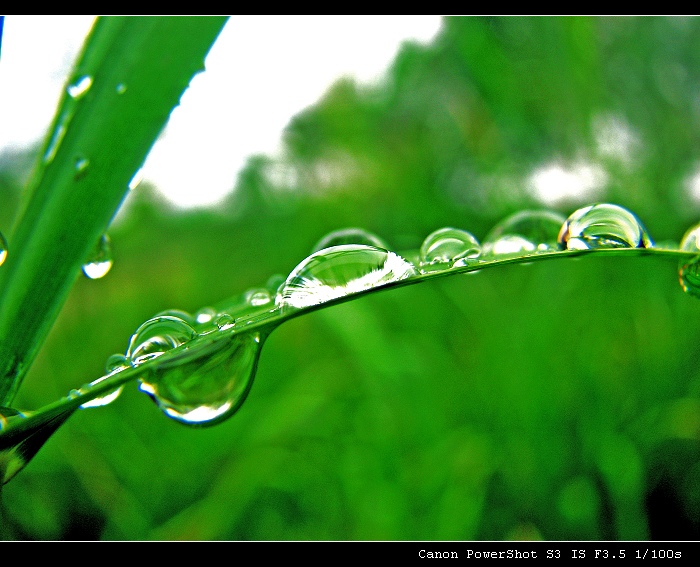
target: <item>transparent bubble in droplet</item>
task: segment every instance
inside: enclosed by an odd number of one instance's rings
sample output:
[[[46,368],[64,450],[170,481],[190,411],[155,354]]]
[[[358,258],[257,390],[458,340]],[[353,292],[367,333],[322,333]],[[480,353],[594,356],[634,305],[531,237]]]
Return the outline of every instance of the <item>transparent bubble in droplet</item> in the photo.
[[[253,307],[257,307],[266,305],[272,302],[272,297],[270,293],[267,289],[263,288],[256,288],[248,290],[245,294],[245,299],[248,304]]]
[[[518,256],[539,253],[544,253],[558,250],[557,238],[561,227],[565,220],[564,216],[553,211],[543,210],[525,210],[514,214],[506,218],[493,227],[483,241],[483,256]]]
[[[244,401],[253,382],[262,345],[260,335],[255,332],[234,336],[232,340],[213,340],[190,350],[186,350],[152,369],[141,379],[140,390],[148,394],[166,415],[186,425],[197,426],[213,425],[226,419],[235,413]]]
[[[160,316],[150,319],[141,325],[131,337],[126,353],[126,357],[134,367],[148,360],[155,358],[174,348],[186,343],[196,336],[195,330],[189,323],[179,317],[169,316]]]
[[[85,391],[120,372],[130,367],[129,362],[125,356],[120,354],[112,354],[107,360],[105,365],[106,375],[92,382],[86,387],[80,389]],[[123,386],[122,386],[103,396],[95,398],[81,405],[81,408],[101,407],[109,404],[119,397],[123,389]]]
[[[91,87],[93,83],[93,78],[87,75],[84,75],[79,77],[68,86],[66,90],[67,92],[73,99],[78,100],[84,96],[88,92]]]
[[[0,235],[0,265],[2,265],[5,261],[7,257],[8,253],[8,246],[6,241],[1,232]]]
[[[653,241],[637,217],[625,208],[612,204],[596,204],[579,209],[570,215],[566,222],[562,225],[558,240],[561,248],[569,250],[579,250],[603,248],[653,248]]]
[[[109,237],[104,233],[99,239],[92,251],[86,263],[82,267],[83,274],[90,279],[98,279],[104,277],[110,270],[113,264],[111,249],[111,243]]]
[[[416,267],[393,252],[365,245],[341,245],[325,249],[315,253],[305,259],[292,271],[279,291],[276,300],[277,305],[284,310],[290,308],[301,308],[320,304],[352,294],[371,289],[408,278],[417,274]]]
[[[697,253],[697,256],[688,260],[681,260],[679,263],[679,279],[682,289],[690,295],[700,298],[700,223],[690,228],[685,234],[680,243],[680,250],[690,252]]]
[[[361,228],[346,228],[331,232],[319,240],[312,249],[312,253],[335,246],[344,245],[364,245],[384,249],[389,249],[388,245],[380,238],[374,234]]]
[[[481,246],[476,238],[470,232],[454,228],[447,227],[436,230],[425,239],[420,248],[420,268],[423,273],[465,266],[478,258],[481,254]]]

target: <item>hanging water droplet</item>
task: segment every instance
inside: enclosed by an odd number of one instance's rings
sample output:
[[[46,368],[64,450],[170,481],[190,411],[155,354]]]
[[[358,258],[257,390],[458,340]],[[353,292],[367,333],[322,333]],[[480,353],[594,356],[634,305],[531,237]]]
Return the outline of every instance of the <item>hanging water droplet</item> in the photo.
[[[74,171],[75,170],[74,178],[76,181],[83,178],[86,174],[88,170],[90,163],[89,159],[82,157],[77,157],[75,161]]]
[[[125,93],[127,89],[127,85],[123,83],[119,83],[116,87],[116,93],[120,95]]]
[[[346,228],[331,232],[318,241],[312,250],[312,253],[335,246],[344,245],[353,245],[351,244],[370,246],[383,249],[389,249],[388,245],[380,238],[374,234],[360,228]]]
[[[417,274],[414,266],[395,253],[365,245],[341,245],[322,250],[308,257],[293,270],[278,293],[275,303],[282,308],[301,308],[319,304],[411,277]]]
[[[78,78],[67,87],[67,92],[73,99],[77,100],[83,97],[89,90],[93,83],[93,79],[89,76],[85,75]]]
[[[466,266],[481,255],[481,246],[475,237],[467,231],[448,227],[439,229],[430,234],[424,241],[420,249],[420,264],[421,272],[439,271],[456,267]]]
[[[483,255],[504,256],[520,256],[535,253],[550,252],[558,250],[557,238],[561,227],[565,220],[564,216],[553,211],[541,210],[526,210],[514,214],[503,220],[494,227],[485,238],[483,244]]]
[[[107,360],[105,365],[106,375],[92,382],[87,386],[81,389],[81,393],[85,393],[90,387],[94,386],[116,374],[130,367],[129,362],[124,355],[118,354],[113,354]],[[83,409],[88,408],[105,406],[117,399],[123,390],[122,386],[103,396],[95,398],[81,405]]]
[[[263,306],[268,304],[272,302],[272,297],[270,293],[267,289],[263,288],[257,288],[249,290],[245,293],[245,299],[247,303],[251,306],[256,307]]]
[[[220,422],[234,414],[244,401],[253,382],[262,345],[261,337],[257,332],[233,336],[232,341],[218,340],[204,343],[191,350],[185,350],[149,371],[141,380],[140,390],[150,395],[162,411],[170,417],[184,424],[196,426],[210,425]]]
[[[104,233],[98,241],[91,253],[86,263],[82,267],[83,274],[90,279],[98,279],[104,277],[110,270],[113,264],[111,249],[111,243],[109,237]]]
[[[2,265],[5,261],[7,257],[8,253],[8,246],[6,241],[1,232],[0,235],[0,265]]]
[[[172,349],[177,347],[191,340],[196,334],[192,326],[184,320],[178,317],[168,316],[159,316],[148,320],[140,326],[132,336],[126,353],[126,357],[134,367],[146,361],[157,357]]]
[[[685,234],[680,244],[680,250],[690,252],[697,253],[697,256],[688,260],[679,261],[679,278],[682,289],[687,293],[695,297],[700,298],[700,223],[690,228]]]
[[[614,204],[596,204],[579,209],[569,216],[561,228],[558,240],[561,248],[569,250],[580,250],[602,248],[653,248],[653,242],[638,218],[628,210]]]

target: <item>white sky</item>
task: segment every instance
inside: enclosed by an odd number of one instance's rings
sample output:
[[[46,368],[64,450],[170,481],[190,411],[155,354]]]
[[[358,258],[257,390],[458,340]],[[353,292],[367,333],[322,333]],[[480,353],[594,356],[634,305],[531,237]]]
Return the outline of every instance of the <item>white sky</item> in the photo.
[[[430,41],[440,29],[441,19],[436,16],[235,16],[230,19],[206,60],[207,71],[195,77],[144,165],[144,178],[156,185],[170,202],[180,207],[211,206],[220,201],[233,187],[237,174],[248,156],[256,153],[275,154],[279,151],[282,130],[295,114],[316,102],[336,79],[344,75],[353,75],[362,83],[379,81],[404,40]],[[73,62],[93,21],[93,16],[6,16],[0,62],[0,152],[9,147],[23,147],[34,143],[46,133]]]

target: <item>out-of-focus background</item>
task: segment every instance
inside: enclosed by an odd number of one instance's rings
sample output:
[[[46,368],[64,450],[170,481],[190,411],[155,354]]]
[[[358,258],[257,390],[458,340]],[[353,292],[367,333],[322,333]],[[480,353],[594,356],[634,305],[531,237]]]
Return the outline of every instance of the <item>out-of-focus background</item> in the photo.
[[[700,539],[700,301],[681,292],[674,263],[647,258],[586,258],[498,268],[375,294],[284,323],[266,342],[251,395],[235,417],[210,429],[190,429],[167,418],[133,385],[108,407],[80,411],[61,427],[24,471],[2,489],[2,536],[11,539],[495,540],[502,539]],[[700,218],[700,18],[444,18],[443,19],[436,32],[410,32],[384,75],[338,80],[315,100],[304,101],[286,128],[280,146],[249,157],[230,183],[230,192],[212,207],[185,208],[166,196],[168,181],[153,174],[135,189],[110,229],[115,263],[107,277],[92,282],[81,276],[17,398],[20,408],[34,409],[103,374],[108,355],[125,350],[130,334],[146,319],[168,307],[193,311],[290,272],[326,232],[355,225],[377,233],[397,251],[416,249],[427,234],[442,226],[462,227],[481,239],[504,216],[523,209],[548,208],[567,214],[591,202],[614,202],[636,212],[657,242],[676,241]],[[0,231],[10,231],[20,188],[31,168],[37,146],[14,145],[0,152]],[[206,158],[194,151],[187,165],[191,193],[206,193]],[[274,96],[264,93],[272,114],[297,77],[280,75]],[[247,140],[232,126],[219,145]],[[238,87],[241,93],[256,92],[258,84],[253,74]],[[257,51],[251,48],[237,55],[255,67]],[[176,153],[158,158],[178,168],[184,159]],[[365,37],[357,32],[349,38],[360,50]],[[11,43],[3,40],[1,67]]]

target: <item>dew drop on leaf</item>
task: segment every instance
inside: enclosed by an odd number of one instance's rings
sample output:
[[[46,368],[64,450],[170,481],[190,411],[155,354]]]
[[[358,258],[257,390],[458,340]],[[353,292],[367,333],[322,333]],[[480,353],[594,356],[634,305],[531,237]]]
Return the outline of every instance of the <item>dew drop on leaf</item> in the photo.
[[[234,336],[232,340],[210,340],[171,357],[164,363],[158,364],[140,379],[140,390],[148,394],[166,415],[184,424],[196,426],[210,425],[223,421],[235,413],[244,401],[253,382],[262,345],[261,335],[257,333],[246,333]]]
[[[455,267],[462,267],[477,259],[481,253],[481,246],[476,238],[469,232],[459,229],[447,227],[436,230],[425,239],[420,248],[420,268],[423,273],[446,270]]]
[[[553,211],[541,210],[525,210],[511,215],[493,227],[483,241],[483,256],[519,256],[536,253],[549,252],[558,250],[557,238],[562,225],[565,221],[564,216]]]
[[[372,233],[360,228],[346,228],[331,232],[318,241],[312,250],[312,253],[335,246],[356,244],[370,246],[383,249],[389,249],[388,245],[380,238]]]
[[[196,336],[195,330],[189,323],[179,317],[171,316],[157,316],[143,323],[132,336],[127,349],[126,356],[132,366],[137,366],[146,361],[157,357],[174,348],[186,343]]]
[[[82,157],[76,157],[74,169],[75,171],[74,178],[76,181],[83,178],[87,173],[90,163],[89,159]]]
[[[116,91],[118,95],[124,94],[127,90],[127,85],[123,83],[119,83],[116,87]]]
[[[204,307],[197,311],[194,317],[194,322],[199,325],[210,323],[217,316],[217,312],[214,308],[210,307]]]
[[[106,375],[92,382],[87,386],[80,389],[84,393],[94,386],[122,371],[130,367],[129,362],[124,355],[118,354],[113,354],[107,360],[105,365]],[[119,397],[124,387],[122,386],[104,395],[93,399],[81,405],[81,408],[101,407],[109,404]]]
[[[245,297],[246,301],[250,306],[255,307],[263,306],[268,304],[272,302],[272,297],[270,293],[267,289],[263,288],[255,288],[249,290],[245,293]]]
[[[87,75],[83,75],[74,80],[66,89],[67,93],[75,100],[79,100],[81,98],[88,92],[91,87],[93,83],[93,78]]]
[[[2,265],[5,261],[7,257],[8,253],[8,246],[6,241],[1,232],[0,235],[0,265]]]
[[[315,253],[305,259],[292,271],[279,291],[275,302],[281,309],[309,307],[408,278],[417,274],[416,268],[412,264],[393,252],[366,245],[341,245],[325,249]]]
[[[679,278],[682,289],[687,293],[695,297],[700,298],[700,223],[690,228],[685,234],[680,244],[680,250],[688,252],[693,252],[699,255],[689,260],[679,261]]]
[[[653,241],[640,221],[633,213],[622,207],[612,204],[596,204],[579,209],[570,215],[566,222],[562,225],[558,240],[561,248],[569,250],[579,250],[603,248],[653,248]]]
[[[109,237],[104,233],[99,239],[86,262],[82,267],[83,274],[90,279],[98,279],[104,277],[110,270],[113,264],[111,249],[111,243]]]

